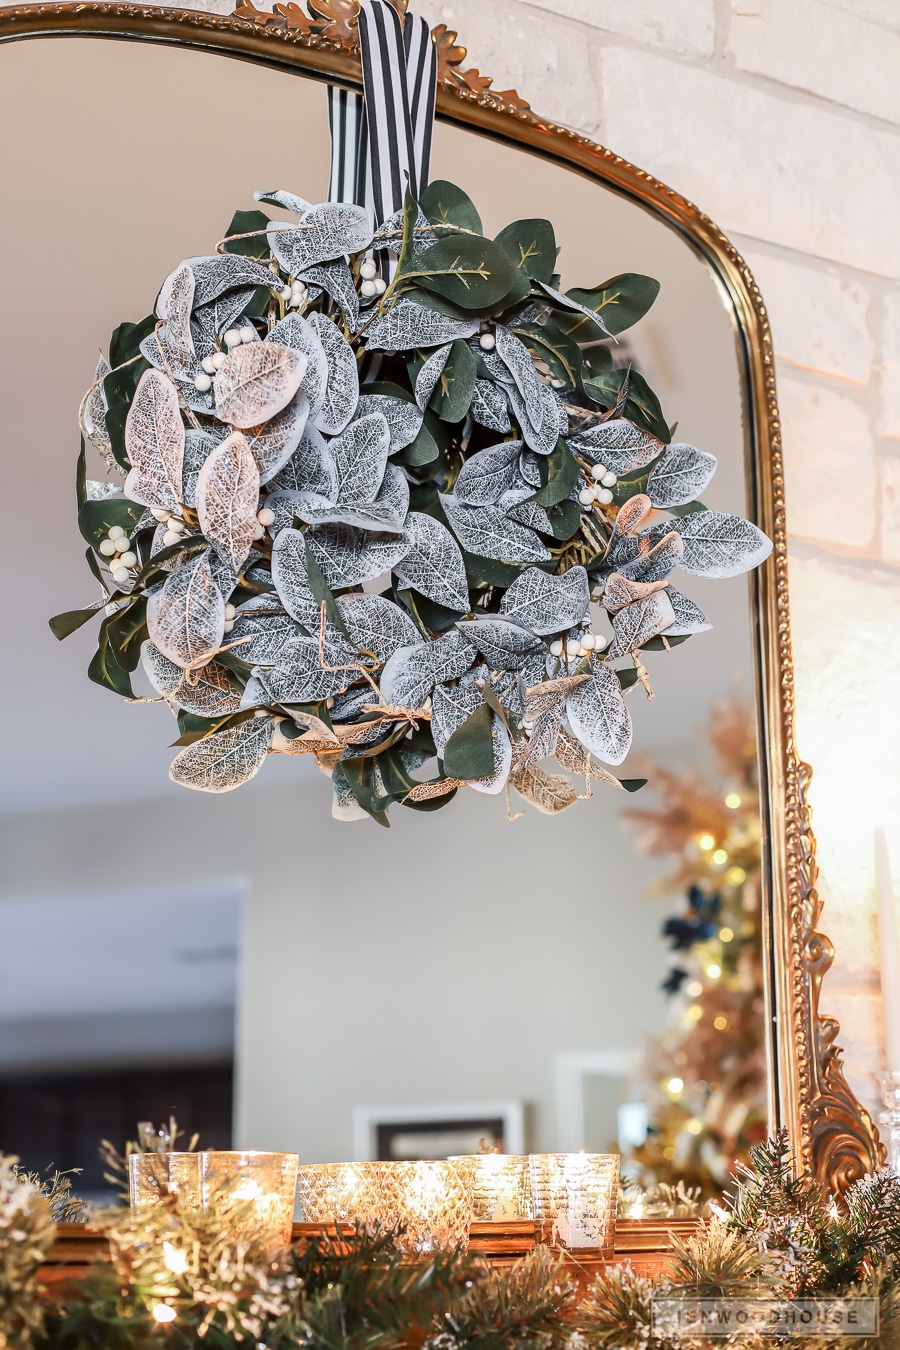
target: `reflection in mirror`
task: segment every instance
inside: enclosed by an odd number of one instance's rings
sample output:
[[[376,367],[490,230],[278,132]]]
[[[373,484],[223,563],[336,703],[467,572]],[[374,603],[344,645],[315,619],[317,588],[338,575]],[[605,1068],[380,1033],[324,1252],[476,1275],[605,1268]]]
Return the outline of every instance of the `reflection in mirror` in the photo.
[[[8,484],[2,507],[7,628],[3,893],[4,932],[17,952],[17,980],[0,994],[0,1149],[20,1153],[29,1167],[91,1165],[97,1137],[124,1138],[136,1118],[177,1116],[212,1144],[298,1151],[302,1161],[457,1153],[488,1137],[512,1152],[620,1148],[642,1182],[685,1180],[714,1191],[738,1154],[765,1131],[759,955],[758,825],[747,580],[684,579],[683,588],[708,616],[714,630],[647,657],[653,701],[637,686],[630,695],[636,740],[622,776],[652,780],[636,799],[596,784],[593,797],[554,819],[533,812],[508,823],[504,801],[463,793],[439,815],[394,810],[391,830],[333,822],[322,778],[307,760],[274,755],[256,781],[230,797],[189,796],[165,778],[177,730],[163,707],[130,706],[84,679],[95,636],[86,628],[58,647],[46,625],[48,615],[87,603],[70,490],[77,406],[113,327],[146,314],[162,280],[181,259],[208,252],[256,188],[284,187],[317,201],[327,194],[328,130],[322,85],[205,53],[99,41],[41,40],[0,50],[0,114],[18,130],[0,149],[9,206],[0,224],[4,311],[2,381]],[[681,238],[591,180],[453,126],[436,128],[432,175],[459,183],[479,205],[487,235],[540,210],[555,222],[564,286],[594,286],[625,271],[657,277],[662,290],[649,316],[610,347],[617,367],[632,363],[656,392],[679,438],[719,457],[706,506],[746,513],[739,376],[728,316],[712,279]],[[263,106],[272,113],[266,138],[240,110]]]

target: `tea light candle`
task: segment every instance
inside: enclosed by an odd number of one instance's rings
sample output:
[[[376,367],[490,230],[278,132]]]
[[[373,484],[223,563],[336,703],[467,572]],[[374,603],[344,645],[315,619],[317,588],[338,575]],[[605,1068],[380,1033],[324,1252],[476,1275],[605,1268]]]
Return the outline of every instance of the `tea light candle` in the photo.
[[[402,1247],[411,1252],[429,1252],[444,1248],[467,1247],[473,1208],[473,1188],[471,1178],[449,1161],[422,1161],[418,1162],[399,1162],[388,1165],[384,1174],[385,1217],[404,1224],[407,1229],[400,1239]]]
[[[310,1223],[359,1222],[368,1223],[382,1218],[381,1164],[373,1163],[337,1163],[300,1166],[298,1173],[298,1196],[301,1221]]]
[[[568,1250],[596,1250],[611,1253],[613,1248],[620,1156],[579,1153],[533,1155],[529,1158],[537,1240],[548,1245],[558,1243]]]
[[[533,1215],[529,1161],[527,1156],[495,1154],[458,1155],[450,1159],[460,1171],[468,1171],[473,1187],[473,1221],[498,1222],[532,1219]]]

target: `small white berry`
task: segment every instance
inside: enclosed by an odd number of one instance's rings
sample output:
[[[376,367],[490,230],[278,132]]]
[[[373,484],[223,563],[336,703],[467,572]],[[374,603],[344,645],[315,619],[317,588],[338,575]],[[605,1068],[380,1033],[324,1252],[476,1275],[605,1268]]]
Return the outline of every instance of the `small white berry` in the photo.
[[[205,356],[201,363],[202,368],[208,375],[214,375],[216,367],[215,367],[212,356]]]
[[[380,296],[380,295],[384,294],[387,288],[387,282],[382,278],[376,278],[374,283],[376,290],[376,294]]]
[[[560,389],[565,388],[566,382],[563,378],[551,377],[549,381],[550,386],[555,389]]]
[[[158,522],[165,522],[171,514],[170,510],[159,508],[151,508],[151,513]]]
[[[278,294],[283,301],[288,301],[291,299],[292,289],[290,285],[285,285]]]
[[[116,545],[114,541],[108,538],[101,541],[99,548],[100,553],[106,557],[112,557],[112,555],[116,553]]]
[[[128,583],[131,579],[129,571],[125,568],[118,567],[112,572],[113,579],[117,584],[122,585]]]
[[[178,532],[182,532],[185,528],[185,521],[174,514],[168,519],[168,529]]]
[[[125,534],[125,530],[120,525],[115,525],[109,528],[108,534],[109,538],[113,540],[123,537]]]
[[[579,653],[581,645],[580,641],[577,639],[569,639],[566,643],[566,652],[569,657],[575,656]]]
[[[595,493],[595,499],[602,504],[610,504],[613,499],[613,494],[609,489],[603,488]]]
[[[617,484],[618,480],[616,475],[611,472],[607,472],[601,480],[604,487],[611,488]]]
[[[264,527],[270,526],[275,520],[275,513],[271,508],[265,507],[257,512],[257,522]]]
[[[233,628],[234,624],[234,620],[225,620],[224,627],[224,633],[227,634],[231,632]]]
[[[599,481],[603,479],[607,472],[606,467],[602,464],[594,464],[591,469],[592,476],[595,480]]]
[[[130,542],[126,534],[115,539],[113,542],[116,549],[120,553],[124,553],[130,546]]]
[[[218,371],[224,363],[226,359],[226,354],[218,350],[211,358],[214,368]]]
[[[361,284],[360,289],[362,296],[368,298],[373,298],[378,294],[376,282],[373,280],[363,280]]]
[[[229,329],[224,334],[224,340],[226,347],[230,349],[240,345],[241,341],[240,331],[237,329]]]
[[[581,645],[584,650],[588,652],[593,651],[595,647],[595,639],[592,633],[589,632],[584,634],[581,640]]]
[[[121,554],[118,560],[121,566],[127,568],[131,568],[135,566],[138,560],[136,555],[133,551],[129,550]]]
[[[605,649],[608,644],[609,639],[600,634],[594,635],[594,649],[597,651],[601,651]]]
[[[489,351],[493,350],[496,344],[494,335],[489,332],[484,332],[479,339],[479,344],[482,350]]]
[[[265,532],[264,526],[258,522],[257,522],[252,535],[253,540],[257,540],[262,538]]]
[[[579,502],[583,505],[588,507],[594,502],[594,490],[590,488],[584,488],[579,493]]]
[[[199,392],[204,393],[210,390],[212,383],[211,377],[204,372],[200,372],[194,379],[194,383],[195,387]]]
[[[166,530],[163,536],[163,544],[167,547],[181,542],[181,535],[171,530]]]
[[[236,615],[236,609],[234,605],[230,603],[226,603],[224,613],[226,622],[234,620]]]
[[[256,331],[251,325],[246,325],[241,327],[239,331],[241,342],[247,344],[255,341],[257,336]]]
[[[360,275],[363,280],[374,280],[377,276],[378,269],[376,263],[371,259],[365,259],[360,266]]]
[[[557,639],[550,644],[550,654],[556,657],[562,655],[563,649],[563,644],[561,640]]]

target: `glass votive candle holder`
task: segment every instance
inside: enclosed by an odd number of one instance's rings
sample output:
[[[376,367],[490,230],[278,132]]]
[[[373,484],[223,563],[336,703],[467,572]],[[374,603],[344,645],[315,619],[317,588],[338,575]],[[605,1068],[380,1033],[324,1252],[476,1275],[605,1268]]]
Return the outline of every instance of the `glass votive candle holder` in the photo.
[[[620,1155],[578,1153],[530,1155],[530,1167],[537,1241],[544,1244],[557,1244],[571,1251],[593,1250],[611,1256],[614,1245]]]
[[[410,1253],[426,1253],[441,1249],[467,1249],[473,1204],[473,1187],[471,1178],[449,1161],[411,1161],[390,1163],[383,1172],[382,1189],[383,1221],[387,1223],[399,1222],[406,1226],[399,1243]]]
[[[383,1218],[381,1163],[356,1162],[349,1163],[304,1165],[298,1169],[298,1190],[299,1218],[301,1222],[327,1224],[336,1222],[369,1224]]]
[[[197,1152],[174,1152],[132,1152],[128,1159],[129,1200],[132,1208],[147,1204],[157,1204],[163,1195],[174,1194],[189,1206],[200,1209],[202,1205],[201,1154]]]
[[[470,1176],[473,1192],[473,1222],[500,1222],[532,1219],[534,1215],[529,1162],[528,1156],[496,1154],[458,1155],[450,1159],[458,1169]]]
[[[227,1195],[237,1201],[251,1202],[255,1216],[264,1232],[262,1243],[266,1248],[282,1248],[290,1246],[299,1159],[297,1154],[271,1152],[218,1150],[201,1153],[201,1191],[203,1207],[207,1209],[215,1197]]]

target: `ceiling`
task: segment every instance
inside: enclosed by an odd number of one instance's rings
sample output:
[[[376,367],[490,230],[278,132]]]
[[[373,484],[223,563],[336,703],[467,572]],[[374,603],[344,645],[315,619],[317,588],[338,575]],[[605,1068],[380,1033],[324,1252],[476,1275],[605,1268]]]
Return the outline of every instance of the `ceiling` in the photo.
[[[15,813],[176,793],[166,775],[176,728],[163,707],[129,706],[85,678],[93,646],[92,624],[58,645],[46,626],[49,615],[93,601],[97,587],[87,572],[75,520],[73,488],[79,401],[114,325],[148,313],[161,280],[183,258],[212,251],[236,208],[250,208],[253,188],[286,187],[318,201],[326,192],[328,149],[324,91],[321,85],[210,54],[110,41],[49,39],[0,46],[0,123],[16,131],[0,140],[0,177],[6,193],[0,222],[0,407],[3,417],[4,490],[0,502],[0,557],[6,651],[0,674],[3,708],[0,812]],[[625,270],[649,272],[662,280],[661,299],[631,339],[634,352],[683,438],[719,455],[720,473],[705,499],[712,506],[743,510],[742,438],[734,345],[727,317],[712,280],[682,240],[642,212],[576,175],[469,133],[442,125],[436,133],[432,174],[459,182],[477,201],[489,233],[520,216],[547,214],[556,222],[565,283],[591,285]],[[635,711],[637,747],[656,752],[695,740],[713,698],[724,696],[736,677],[749,689],[747,587],[743,578],[714,584],[687,579],[684,588],[705,608],[716,627],[671,654],[654,703]],[[286,759],[266,765],[261,777],[269,786],[316,770]],[[97,932],[103,932],[102,901],[97,900]]]

